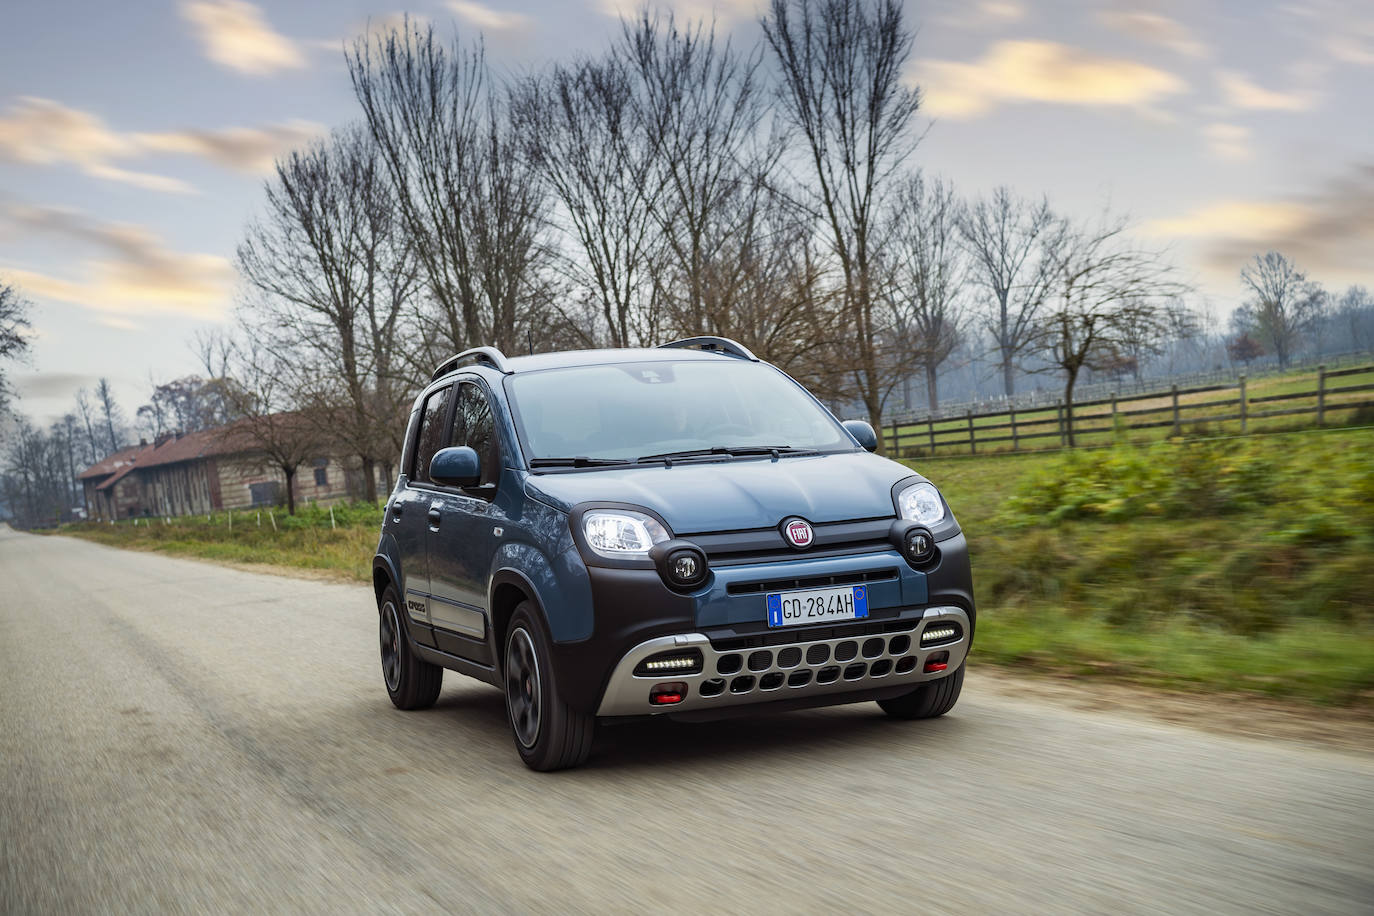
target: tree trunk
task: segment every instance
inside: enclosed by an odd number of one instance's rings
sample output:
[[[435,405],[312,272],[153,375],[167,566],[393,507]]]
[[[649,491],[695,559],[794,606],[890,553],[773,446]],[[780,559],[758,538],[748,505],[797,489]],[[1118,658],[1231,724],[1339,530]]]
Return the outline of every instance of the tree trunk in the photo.
[[[375,505],[377,501],[377,491],[375,470],[376,466],[374,460],[367,456],[360,456],[364,482],[364,499],[371,504]]]
[[[937,367],[928,364],[925,368],[929,408],[932,414],[938,410],[938,380]]]
[[[1008,354],[1003,357],[1002,365],[1004,386],[1004,393],[1009,398],[1013,396],[1015,383],[1014,378],[1014,367],[1011,355]]]
[[[878,445],[877,453],[881,455],[887,455],[887,447],[883,431],[881,407],[875,392],[866,389],[864,393],[864,401],[869,417],[869,422],[876,434]]]
[[[289,516],[290,515],[294,516],[295,510],[294,480],[296,475],[296,471],[295,467],[286,468],[282,467],[286,478],[287,502]]]

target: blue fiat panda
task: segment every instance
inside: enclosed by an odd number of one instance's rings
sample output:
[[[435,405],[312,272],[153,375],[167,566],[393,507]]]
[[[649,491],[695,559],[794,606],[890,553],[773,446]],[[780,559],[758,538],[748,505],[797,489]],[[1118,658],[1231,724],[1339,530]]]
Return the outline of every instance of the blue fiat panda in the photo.
[[[552,771],[585,761],[599,720],[658,715],[693,720],[869,700],[904,720],[943,715],[959,697],[976,618],[965,538],[936,486],[900,464],[875,455],[875,431],[861,420],[842,423],[793,379],[728,339],[702,336],[653,348],[562,352],[510,358],[486,346],[461,353],[441,365],[411,410],[398,482],[389,498],[373,568],[384,684],[396,707],[418,710],[436,702],[445,668],[503,689],[515,747],[528,767]]]

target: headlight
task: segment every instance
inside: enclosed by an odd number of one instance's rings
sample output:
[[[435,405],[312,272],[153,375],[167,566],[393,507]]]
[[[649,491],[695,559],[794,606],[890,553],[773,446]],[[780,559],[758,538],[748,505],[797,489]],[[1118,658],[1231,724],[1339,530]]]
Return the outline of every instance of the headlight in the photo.
[[[922,481],[906,488],[897,495],[897,502],[899,513],[902,518],[916,521],[928,527],[933,527],[945,518],[944,505],[936,488],[931,483]]]
[[[669,540],[669,535],[661,523],[646,514],[623,510],[596,510],[585,513],[582,523],[588,546],[599,555],[610,558],[645,557],[654,545]]]

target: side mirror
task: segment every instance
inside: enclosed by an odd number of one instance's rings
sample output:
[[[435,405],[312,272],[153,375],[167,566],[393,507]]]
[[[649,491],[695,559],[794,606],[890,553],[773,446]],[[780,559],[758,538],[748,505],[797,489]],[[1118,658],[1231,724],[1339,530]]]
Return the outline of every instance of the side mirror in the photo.
[[[475,450],[467,446],[458,446],[441,449],[431,459],[429,467],[429,476],[434,482],[442,485],[464,487],[476,486],[480,481],[481,471],[479,458]]]
[[[858,442],[864,449],[870,452],[875,452],[878,448],[878,440],[874,429],[868,422],[860,420],[846,420],[842,425]]]

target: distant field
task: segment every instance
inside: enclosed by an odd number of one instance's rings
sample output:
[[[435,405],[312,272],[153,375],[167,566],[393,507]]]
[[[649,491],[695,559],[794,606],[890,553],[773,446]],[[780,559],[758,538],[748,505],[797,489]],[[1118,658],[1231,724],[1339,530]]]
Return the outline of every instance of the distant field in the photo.
[[[1344,430],[1293,433],[1218,442],[1180,440],[1099,450],[908,461],[942,488],[970,540],[979,610],[975,662],[1058,676],[1097,677],[1190,690],[1246,693],[1374,708],[1374,431]],[[294,518],[253,511],[211,517],[65,526],[60,532],[118,546],[229,561],[299,568],[353,581],[366,581],[382,515],[379,506],[337,507],[335,530],[326,511],[308,507]]]
[[[1098,446],[1121,442],[1145,443],[1167,439],[1172,435],[1173,396],[1166,392],[1161,395],[1120,401],[1114,424],[1111,403],[1082,403],[1074,406],[1073,425],[1077,446]],[[1313,369],[1255,379],[1246,385],[1247,415],[1245,432],[1269,432],[1316,427],[1318,372]],[[1060,411],[1054,407],[1015,411],[1016,435],[1014,440],[1010,412],[974,417],[971,423],[978,453],[1049,449],[1061,447]],[[1181,428],[1184,436],[1233,435],[1242,433],[1238,387],[1230,386],[1216,390],[1179,394]],[[1354,367],[1362,371],[1326,379],[1324,426],[1374,425],[1374,407],[1355,406],[1374,399],[1374,391],[1338,390],[1374,386],[1374,365]],[[932,426],[924,422],[896,426],[901,456],[915,458],[970,454],[968,417],[939,420],[933,424],[934,448],[931,442]],[[888,444],[892,444],[893,426],[883,428]],[[1295,411],[1281,416],[1262,416],[1270,411]]]

